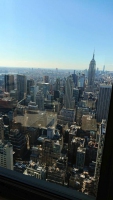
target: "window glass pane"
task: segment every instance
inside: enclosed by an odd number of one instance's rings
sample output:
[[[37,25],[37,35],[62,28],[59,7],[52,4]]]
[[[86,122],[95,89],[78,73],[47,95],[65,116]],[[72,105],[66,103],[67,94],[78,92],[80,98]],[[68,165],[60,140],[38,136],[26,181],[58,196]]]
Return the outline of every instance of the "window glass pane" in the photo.
[[[0,56],[1,54],[0,69],[0,166],[22,174],[25,176],[30,176],[50,182],[58,184],[74,191],[78,191],[91,196],[96,197],[97,193],[106,131],[111,93],[113,78],[111,53],[112,54],[113,41],[110,36],[113,35],[113,29],[110,23],[113,14],[112,10],[113,6],[111,2],[103,4],[89,1],[85,2],[75,1],[42,0],[24,1],[5,0],[0,2],[0,15],[2,19],[0,37],[1,45]]]

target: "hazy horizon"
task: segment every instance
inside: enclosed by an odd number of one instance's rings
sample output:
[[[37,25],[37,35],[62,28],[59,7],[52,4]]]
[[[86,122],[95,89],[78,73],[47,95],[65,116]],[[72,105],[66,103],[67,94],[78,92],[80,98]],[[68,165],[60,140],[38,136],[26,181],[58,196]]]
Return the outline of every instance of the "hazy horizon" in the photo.
[[[13,0],[5,0],[0,2],[0,20],[1,24],[0,41],[1,45],[0,52],[0,66],[19,67],[47,68],[82,69],[88,69],[95,48],[96,68],[102,69],[104,65],[108,71],[113,70],[113,42],[112,38],[113,32],[113,0],[108,2],[104,0],[97,0],[93,1],[89,0],[83,1],[85,0],[67,0],[63,1],[59,0],[31,0],[33,1],[25,0],[21,0],[17,1]]]

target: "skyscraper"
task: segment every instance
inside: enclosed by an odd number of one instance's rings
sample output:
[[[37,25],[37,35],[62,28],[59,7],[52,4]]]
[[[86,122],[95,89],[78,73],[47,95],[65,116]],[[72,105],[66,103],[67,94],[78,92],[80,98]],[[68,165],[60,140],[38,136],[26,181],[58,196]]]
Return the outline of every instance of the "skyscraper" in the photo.
[[[80,74],[79,72],[78,81],[78,87],[84,89],[85,85],[85,74]]]
[[[75,83],[75,87],[77,87],[78,77],[75,73],[75,71],[74,69],[74,74],[72,74],[74,85]]]
[[[4,76],[5,86],[5,92],[11,92],[9,91],[14,90],[14,75],[10,75],[8,74]]]
[[[27,80],[25,75],[22,75],[18,74],[17,77],[17,87],[18,97],[18,101],[22,100],[25,96],[25,95],[27,92]]]
[[[30,95],[30,87],[34,85],[35,83],[33,79],[29,79],[28,81],[27,79],[27,94]]]
[[[88,84],[89,86],[93,86],[94,85],[95,75],[96,67],[96,63],[94,58],[94,54],[93,53],[93,57],[89,65],[88,76]]]
[[[4,126],[3,119],[4,118],[0,117],[0,139],[3,143],[4,139]]]
[[[79,98],[79,89],[78,88],[74,88],[73,91],[73,96],[75,99],[75,104],[77,105]]]
[[[99,131],[99,140],[98,145],[97,156],[96,161],[95,172],[94,177],[95,175],[95,180],[96,182],[94,190],[96,194],[97,193],[98,187],[98,183],[100,174],[100,170],[101,166],[102,158],[103,151],[105,139],[106,129],[106,120],[102,120],[102,123],[100,124]]]
[[[79,170],[83,170],[85,161],[86,148],[84,148],[78,147],[77,151],[76,160],[76,166]]]
[[[97,103],[97,122],[100,122],[101,124],[102,119],[103,119],[107,120],[108,118],[109,107],[111,95],[112,86],[110,85],[100,85],[99,96]]]
[[[13,147],[11,143],[9,141],[5,146],[4,142],[3,144],[1,140],[0,143],[0,166],[8,169],[13,170]]]
[[[56,85],[55,90],[60,90],[60,78],[57,78],[56,81]]]
[[[44,110],[44,95],[42,91],[40,90],[39,90],[36,95],[36,102],[38,106],[39,111],[40,110]]]
[[[75,101],[73,97],[73,92],[74,84],[72,76],[70,74],[69,78],[68,76],[65,84],[65,90],[64,103],[64,107],[70,109],[68,108],[72,108],[73,109],[75,105]]]
[[[14,153],[15,151],[14,158],[18,159],[16,158],[21,158],[26,154],[27,148],[27,142],[25,136],[17,129],[10,129],[9,140],[13,146]]]
[[[36,102],[36,95],[38,91],[38,86],[37,86],[33,85],[35,86],[30,86],[30,90],[31,100],[34,102]]]

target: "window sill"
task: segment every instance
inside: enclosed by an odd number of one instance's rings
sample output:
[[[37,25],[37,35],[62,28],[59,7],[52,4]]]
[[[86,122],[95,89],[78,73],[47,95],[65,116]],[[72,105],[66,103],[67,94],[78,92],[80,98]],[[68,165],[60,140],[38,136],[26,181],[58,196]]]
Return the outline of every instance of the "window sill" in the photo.
[[[40,199],[43,197],[46,199],[54,199],[54,200],[58,199],[62,199],[83,200],[95,200],[96,198],[84,194],[75,190],[61,186],[56,184],[52,184],[52,183],[37,179],[33,177],[26,176],[17,172],[5,169],[5,168],[0,167],[0,193],[4,195],[7,198],[12,200],[13,199],[26,199],[31,200],[31,196],[33,200],[34,199],[38,196],[39,200]]]

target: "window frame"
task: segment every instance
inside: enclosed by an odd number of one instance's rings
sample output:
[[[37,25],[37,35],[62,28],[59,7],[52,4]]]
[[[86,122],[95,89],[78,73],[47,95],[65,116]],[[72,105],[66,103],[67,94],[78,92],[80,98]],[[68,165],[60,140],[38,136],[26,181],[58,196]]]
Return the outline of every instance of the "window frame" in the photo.
[[[13,171],[0,167],[0,192],[1,196],[5,196],[4,197],[12,200],[13,199],[28,199],[26,200],[36,199],[38,196],[38,199],[42,199],[44,196],[44,199],[65,200],[65,199],[80,200],[95,200],[96,198],[77,191],[66,187],[55,184],[29,176],[26,176],[17,172]]]
[[[112,86],[111,96],[109,109],[108,118],[106,132],[104,146],[103,150],[102,159],[100,173],[98,188],[96,200],[112,200],[113,198],[113,83]]]

